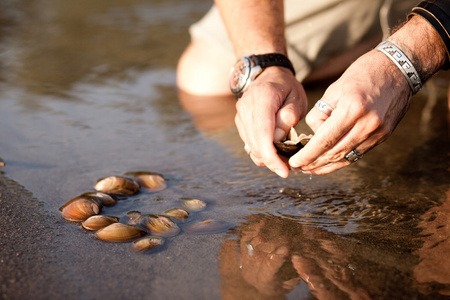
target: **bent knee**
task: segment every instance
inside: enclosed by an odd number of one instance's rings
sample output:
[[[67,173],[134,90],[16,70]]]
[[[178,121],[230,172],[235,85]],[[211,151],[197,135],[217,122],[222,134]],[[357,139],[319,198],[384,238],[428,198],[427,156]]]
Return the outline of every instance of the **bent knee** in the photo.
[[[228,81],[229,71],[235,59],[230,56],[225,57],[218,51],[214,51],[213,47],[206,41],[197,40],[192,42],[185,50],[179,60],[177,68],[177,84],[180,89],[187,93],[199,95],[228,95],[231,93],[228,86]]]

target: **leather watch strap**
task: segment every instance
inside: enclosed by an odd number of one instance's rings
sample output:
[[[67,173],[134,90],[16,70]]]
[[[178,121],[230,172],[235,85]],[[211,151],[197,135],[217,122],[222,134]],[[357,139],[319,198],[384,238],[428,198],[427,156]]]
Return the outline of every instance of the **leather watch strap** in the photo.
[[[293,66],[291,62],[285,55],[277,53],[268,53],[270,54],[258,55],[253,55],[253,57],[255,65],[260,65],[263,69],[272,66],[278,66],[285,67],[291,70],[295,77],[295,71]]]

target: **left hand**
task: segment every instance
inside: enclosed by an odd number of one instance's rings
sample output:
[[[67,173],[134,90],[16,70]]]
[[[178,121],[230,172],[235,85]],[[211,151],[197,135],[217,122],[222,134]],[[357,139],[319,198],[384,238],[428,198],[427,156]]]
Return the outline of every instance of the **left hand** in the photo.
[[[295,78],[289,69],[281,67],[269,67],[262,72],[238,101],[236,105],[237,109],[237,114],[235,118],[235,122],[242,140],[246,143],[251,151],[250,156],[255,164],[259,166],[265,166],[280,176],[286,178],[289,174],[289,167],[287,161],[284,157],[278,155],[274,146],[273,142],[282,140],[288,133],[291,127],[297,124],[300,119],[306,114],[307,106],[306,95],[302,86]]]
[[[350,164],[344,157],[354,149],[363,154],[384,141],[391,135],[396,126],[404,115],[409,105],[412,94],[409,85],[400,70],[382,53],[376,50],[372,50],[355,61],[344,73],[341,77],[327,89],[321,100],[335,108],[330,117],[315,107],[306,116],[306,123],[311,127],[315,134],[308,144],[296,154],[290,158],[289,163],[294,170],[310,174],[316,174],[320,175],[330,173]]]

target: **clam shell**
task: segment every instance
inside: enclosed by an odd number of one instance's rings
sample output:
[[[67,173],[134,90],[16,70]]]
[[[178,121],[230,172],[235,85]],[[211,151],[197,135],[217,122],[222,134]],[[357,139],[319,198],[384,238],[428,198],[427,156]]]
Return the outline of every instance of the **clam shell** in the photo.
[[[138,221],[142,214],[138,211],[131,211],[126,214],[126,223],[134,225],[136,225]]]
[[[201,211],[205,209],[207,204],[203,201],[198,199],[188,198],[183,198],[182,201],[182,206],[186,209],[190,211],[196,212]]]
[[[173,219],[181,220],[185,220],[189,216],[189,212],[188,212],[185,210],[177,208],[172,208],[174,209],[170,209],[164,212],[164,214]]]
[[[188,223],[182,226],[183,230],[187,233],[192,234],[213,234],[218,233],[225,232],[232,228],[234,226],[228,222],[209,219],[205,220]]]
[[[157,173],[147,172],[139,171],[141,172],[129,172],[124,175],[126,175],[133,176],[140,185],[143,190],[147,192],[157,192],[163,190],[167,187],[167,184],[165,180],[162,175]]]
[[[106,193],[100,192],[88,192],[81,195],[84,196],[89,196],[96,199],[97,201],[101,203],[105,206],[112,206],[116,204],[117,200],[117,198],[113,196]]]
[[[139,220],[139,224],[144,227],[148,229],[153,235],[165,237],[171,237],[176,235],[180,232],[180,228],[173,221],[166,217],[158,215],[147,214],[142,216]]]
[[[126,196],[130,196],[138,193],[140,188],[138,183],[132,179],[120,176],[112,176],[106,177],[101,179],[96,182],[95,189],[98,191],[109,194],[114,194]]]
[[[87,196],[78,196],[68,202],[59,209],[61,211],[62,215],[66,220],[76,222],[81,222],[92,216],[97,215],[102,212],[102,205],[97,202],[94,198]]]
[[[276,149],[279,154],[288,157],[290,157],[297,153],[297,152],[307,144],[312,137],[312,135],[308,135],[301,133],[303,134],[298,135],[295,129],[292,127],[285,141],[279,142],[275,142],[274,144]]]
[[[107,226],[113,223],[117,223],[119,220],[119,218],[112,216],[100,215],[96,215],[90,217],[83,222],[82,223],[82,227],[88,230],[92,230],[94,231]]]
[[[112,242],[124,242],[132,240],[143,236],[147,234],[146,231],[137,226],[128,224],[120,223],[113,223],[101,229],[96,232],[96,237],[102,240]]]
[[[165,242],[163,238],[155,236],[148,236],[137,240],[132,243],[132,249],[137,252],[142,252],[150,250],[155,250],[161,248],[164,244]]]

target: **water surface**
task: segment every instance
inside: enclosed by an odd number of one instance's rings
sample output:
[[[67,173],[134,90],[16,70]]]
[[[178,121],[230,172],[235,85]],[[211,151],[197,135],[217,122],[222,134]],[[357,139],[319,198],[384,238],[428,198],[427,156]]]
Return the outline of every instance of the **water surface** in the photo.
[[[189,40],[187,28],[211,6],[210,1],[78,1],[74,3],[38,0],[30,3],[23,1],[5,1],[0,4],[0,155],[6,163],[0,182],[1,237],[0,242],[0,292],[3,299],[101,299],[266,299],[345,299],[349,298],[398,299],[436,299],[450,295],[449,229],[450,209],[449,145],[447,95],[448,79],[442,75],[416,96],[408,113],[391,138],[352,166],[328,176],[308,176],[294,173],[286,180],[253,165],[246,155],[233,123],[234,101],[229,99],[188,98],[178,94],[175,85],[175,63]],[[141,254],[132,252],[129,243],[112,244],[100,241],[77,225],[62,220],[57,209],[76,195],[92,190],[97,178],[140,170],[162,173],[168,181],[168,188],[158,193],[137,195],[106,209],[105,213],[123,217],[130,209],[155,214],[180,205],[180,199],[187,197],[203,199],[209,204],[207,210],[192,214],[192,220],[214,219],[233,223],[233,230],[219,234],[199,235],[184,233],[167,240],[165,248],[155,253]],[[323,93],[324,86],[310,86],[308,90],[311,104]],[[303,122],[298,131],[309,131]]]

